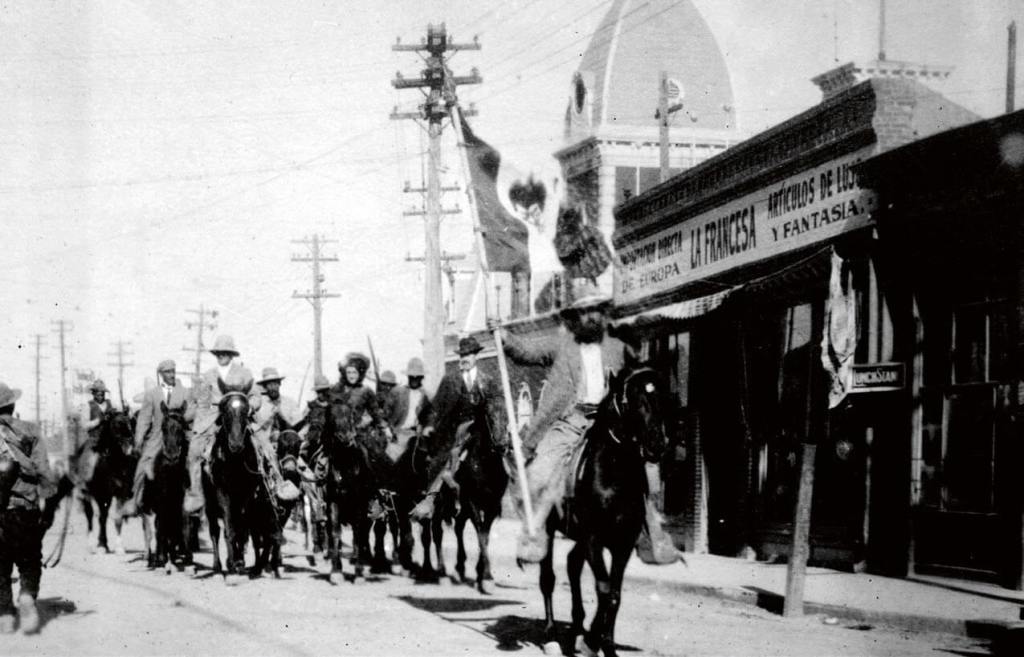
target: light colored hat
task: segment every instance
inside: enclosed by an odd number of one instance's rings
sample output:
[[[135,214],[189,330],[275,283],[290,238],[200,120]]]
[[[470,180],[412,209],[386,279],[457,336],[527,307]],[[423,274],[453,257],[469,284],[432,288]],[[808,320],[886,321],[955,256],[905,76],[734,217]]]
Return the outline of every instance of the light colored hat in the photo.
[[[235,343],[232,337],[228,335],[222,335],[217,337],[213,346],[209,350],[211,354],[226,353],[236,356],[240,355],[235,346]]]
[[[397,378],[393,372],[389,370],[384,370],[381,374],[379,378],[379,383],[395,385],[397,384]]]
[[[284,377],[279,374],[275,367],[267,367],[262,370],[262,374],[260,380],[257,381],[257,384],[262,385],[269,382],[276,381],[281,381]]]
[[[316,391],[327,389],[330,389],[331,385],[327,377],[321,374],[322,375],[316,375],[314,379],[313,390]]]
[[[425,376],[424,364],[421,358],[414,357],[409,360],[405,374],[408,376],[416,376],[421,377]]]
[[[572,301],[564,310],[578,311],[603,306],[611,302],[611,297],[607,294],[603,292],[592,282],[588,279],[577,279],[573,281],[572,292]]]
[[[9,387],[4,383],[0,382],[0,408],[14,403],[20,398],[22,393],[20,389],[13,389]]]
[[[104,382],[100,379],[96,379],[90,386],[89,391],[96,391],[109,392],[108,388],[105,386]]]
[[[176,364],[174,360],[169,359],[165,359],[158,364],[157,371],[158,373],[172,370],[176,370]]]

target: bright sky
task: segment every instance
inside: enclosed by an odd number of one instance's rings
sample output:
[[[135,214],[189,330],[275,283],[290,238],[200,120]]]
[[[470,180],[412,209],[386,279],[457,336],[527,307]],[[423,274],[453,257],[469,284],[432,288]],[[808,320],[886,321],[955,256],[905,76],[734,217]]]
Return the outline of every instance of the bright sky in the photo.
[[[423,254],[422,220],[401,215],[416,199],[400,191],[405,179],[419,185],[425,140],[413,122],[388,120],[392,106],[414,110],[420,92],[393,90],[389,82],[397,71],[414,78],[421,67],[415,54],[391,52],[395,38],[418,43],[429,21],[444,21],[457,42],[479,35],[483,51],[458,53],[451,63],[456,75],[478,66],[485,83],[461,89],[461,100],[477,104],[476,131],[510,158],[540,166],[560,145],[570,78],[610,0],[451,0],[198,2],[107,0],[102,2],[11,0],[0,8],[0,214],[4,231],[0,284],[0,380],[23,389],[22,416],[33,417],[34,333],[45,335],[42,393],[44,418],[59,409],[59,360],[51,320],[70,320],[69,366],[94,369],[111,385],[117,378],[110,354],[114,340],[130,341],[134,356],[126,377],[129,398],[139,391],[159,360],[172,356],[187,375],[196,335],[183,325],[200,303],[219,311],[217,332],[232,333],[250,370],[275,365],[286,375],[284,393],[296,397],[311,358],[311,308],[291,293],[311,287],[309,266],[289,260],[304,247],[290,242],[318,232],[337,242],[324,251],[340,259],[325,266],[326,288],[342,297],[324,302],[324,367],[334,379],[336,361],[351,349],[365,351],[369,333],[384,368],[400,371],[418,350],[422,323],[422,267],[404,258]],[[843,60],[873,58],[877,50],[877,2],[863,0],[694,0],[721,45],[731,74],[740,126],[750,135],[816,104],[820,95],[808,79]],[[889,0],[887,58],[956,66],[946,89],[951,98],[987,117],[1003,112],[1007,23],[1024,19],[1024,0]],[[465,251],[471,240],[469,217],[446,218],[441,241],[448,252]],[[461,171],[453,146],[445,155],[453,182]],[[1018,85],[1024,94],[1024,62],[1018,68]]]

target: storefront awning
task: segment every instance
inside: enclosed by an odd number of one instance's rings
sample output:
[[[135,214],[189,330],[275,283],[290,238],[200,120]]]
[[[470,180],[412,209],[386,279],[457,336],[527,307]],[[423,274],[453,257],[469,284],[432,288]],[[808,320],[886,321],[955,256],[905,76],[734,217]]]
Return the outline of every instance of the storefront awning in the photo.
[[[737,286],[708,295],[666,305],[619,318],[611,322],[616,326],[644,326],[645,324],[670,320],[686,320],[700,317],[718,308],[733,293],[743,286]]]

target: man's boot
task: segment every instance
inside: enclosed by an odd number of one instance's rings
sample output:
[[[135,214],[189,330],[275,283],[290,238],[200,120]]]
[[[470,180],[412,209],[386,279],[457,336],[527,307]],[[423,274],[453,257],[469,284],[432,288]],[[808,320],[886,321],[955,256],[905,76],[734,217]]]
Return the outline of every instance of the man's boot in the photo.
[[[40,622],[35,599],[29,594],[23,593],[19,596],[18,603],[20,626],[21,632],[25,634],[33,634],[39,631]]]
[[[661,517],[655,508],[653,502],[649,497],[645,497],[645,520],[644,527],[636,543],[637,556],[645,563],[655,565],[665,565],[674,563],[682,559],[682,555],[675,546],[669,534],[663,529]]]
[[[202,487],[202,461],[197,461],[189,465],[190,483],[184,500],[183,507],[185,512],[191,514],[197,513],[204,507],[205,503]]]

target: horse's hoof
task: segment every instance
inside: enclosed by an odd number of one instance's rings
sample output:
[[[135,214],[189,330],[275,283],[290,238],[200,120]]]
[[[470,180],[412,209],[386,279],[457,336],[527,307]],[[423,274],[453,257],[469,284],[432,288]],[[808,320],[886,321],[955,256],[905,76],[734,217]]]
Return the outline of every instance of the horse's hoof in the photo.
[[[165,573],[167,575],[171,575],[174,569],[172,564],[171,563],[167,563],[164,567]]]
[[[493,583],[482,579],[477,581],[476,586],[477,591],[481,594],[486,595],[491,595],[493,592]]]
[[[316,558],[314,555],[311,554],[306,557],[307,562],[310,567],[316,567],[317,563]]]
[[[197,573],[197,567],[193,564],[185,567],[184,572],[191,577],[195,577]]]
[[[562,651],[561,646],[557,641],[549,641],[544,643],[542,647],[543,653],[546,655],[563,655]]]
[[[237,574],[231,573],[223,575],[223,580],[226,586],[232,587],[237,586],[240,581],[240,578]]]
[[[123,545],[117,545],[115,549],[115,553],[118,555],[122,555],[122,556],[126,554],[126,551]]]
[[[343,580],[342,572],[332,571],[329,575],[329,580],[330,584],[335,585],[335,586],[341,584]]]
[[[591,648],[590,648],[585,639],[585,635],[578,635],[574,647],[576,652],[585,657],[597,657],[597,652]]]

